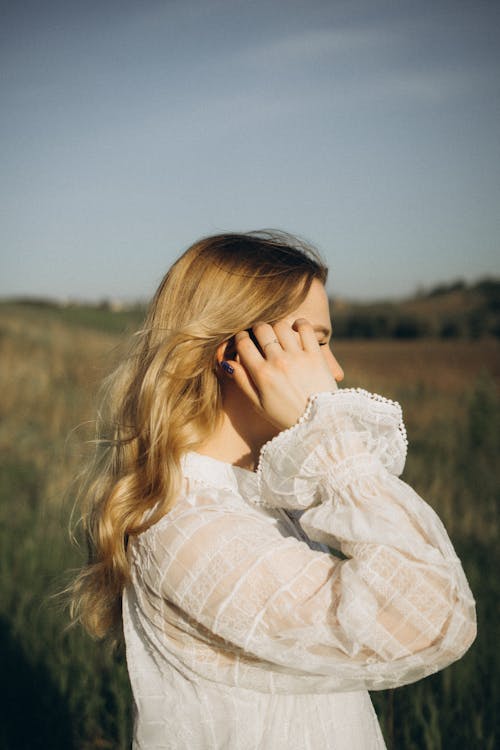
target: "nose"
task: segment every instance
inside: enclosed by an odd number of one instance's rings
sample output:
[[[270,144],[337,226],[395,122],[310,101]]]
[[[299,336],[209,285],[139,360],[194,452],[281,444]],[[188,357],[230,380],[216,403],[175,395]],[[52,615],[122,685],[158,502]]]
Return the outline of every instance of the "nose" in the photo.
[[[341,382],[344,378],[344,372],[342,368],[336,358],[332,352],[332,372],[336,381]]]

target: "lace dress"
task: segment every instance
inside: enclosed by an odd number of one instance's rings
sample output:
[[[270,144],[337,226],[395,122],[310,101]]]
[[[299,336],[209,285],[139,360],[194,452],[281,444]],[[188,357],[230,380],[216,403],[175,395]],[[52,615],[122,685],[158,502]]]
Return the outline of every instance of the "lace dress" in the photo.
[[[128,669],[135,701],[133,750],[378,750],[386,748],[368,692],[409,684],[445,667],[464,655],[476,636],[475,603],[461,565],[442,523],[431,507],[400,479],[406,457],[407,444],[400,404],[363,390],[346,388],[312,395],[300,420],[263,445],[256,473],[192,451],[182,457],[184,489],[172,511],[128,544],[132,578],[123,595],[123,617]]]

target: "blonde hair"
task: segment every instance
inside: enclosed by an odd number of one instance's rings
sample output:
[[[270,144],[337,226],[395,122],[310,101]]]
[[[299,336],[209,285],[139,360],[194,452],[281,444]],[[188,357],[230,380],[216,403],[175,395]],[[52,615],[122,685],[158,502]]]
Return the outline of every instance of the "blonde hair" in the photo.
[[[156,522],[172,508],[180,491],[182,480],[180,461],[186,451],[195,450],[214,430],[221,415],[222,403],[216,360],[216,348],[240,330],[248,329],[261,319],[273,324],[298,307],[305,298],[314,278],[326,283],[328,270],[314,247],[284,232],[265,230],[238,234],[223,234],[202,238],[187,249],[168,270],[153,298],[143,327],[132,339],[130,352],[104,383],[103,411],[98,419],[96,453],[82,485],[82,510],[80,519],[88,548],[88,560],[69,587],[71,622],[80,622],[91,635],[98,638],[109,637],[116,643],[121,640],[121,593],[129,578],[127,544],[129,537],[140,533]]]

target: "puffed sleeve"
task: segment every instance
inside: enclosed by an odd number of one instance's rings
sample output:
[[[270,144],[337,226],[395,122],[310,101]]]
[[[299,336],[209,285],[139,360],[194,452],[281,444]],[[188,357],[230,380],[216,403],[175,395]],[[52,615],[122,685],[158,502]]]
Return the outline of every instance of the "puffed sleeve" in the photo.
[[[223,643],[242,658],[238,672],[221,671],[210,678],[248,687],[264,684],[255,680],[255,668],[275,672],[272,687],[258,689],[297,692],[319,692],[386,689],[413,682],[460,659],[476,636],[475,603],[461,565],[441,521],[431,507],[397,476],[403,469],[406,452],[406,438],[399,405],[365,391],[342,389],[312,395],[299,422],[264,445],[257,470],[259,493],[257,501],[270,508],[303,509],[299,522],[309,539],[341,549],[346,559],[309,547],[303,540],[282,536],[276,528],[245,508],[211,500],[176,514],[160,528],[148,553],[148,586],[185,613],[202,628],[208,643]]]

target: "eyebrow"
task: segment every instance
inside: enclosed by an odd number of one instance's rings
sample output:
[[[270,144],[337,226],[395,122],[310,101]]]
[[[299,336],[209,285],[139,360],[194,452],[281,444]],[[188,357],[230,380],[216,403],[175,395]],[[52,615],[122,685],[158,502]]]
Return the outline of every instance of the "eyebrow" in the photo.
[[[316,331],[321,332],[327,336],[331,336],[331,330],[328,328],[324,326],[320,325],[316,325],[312,327],[314,331]]]

